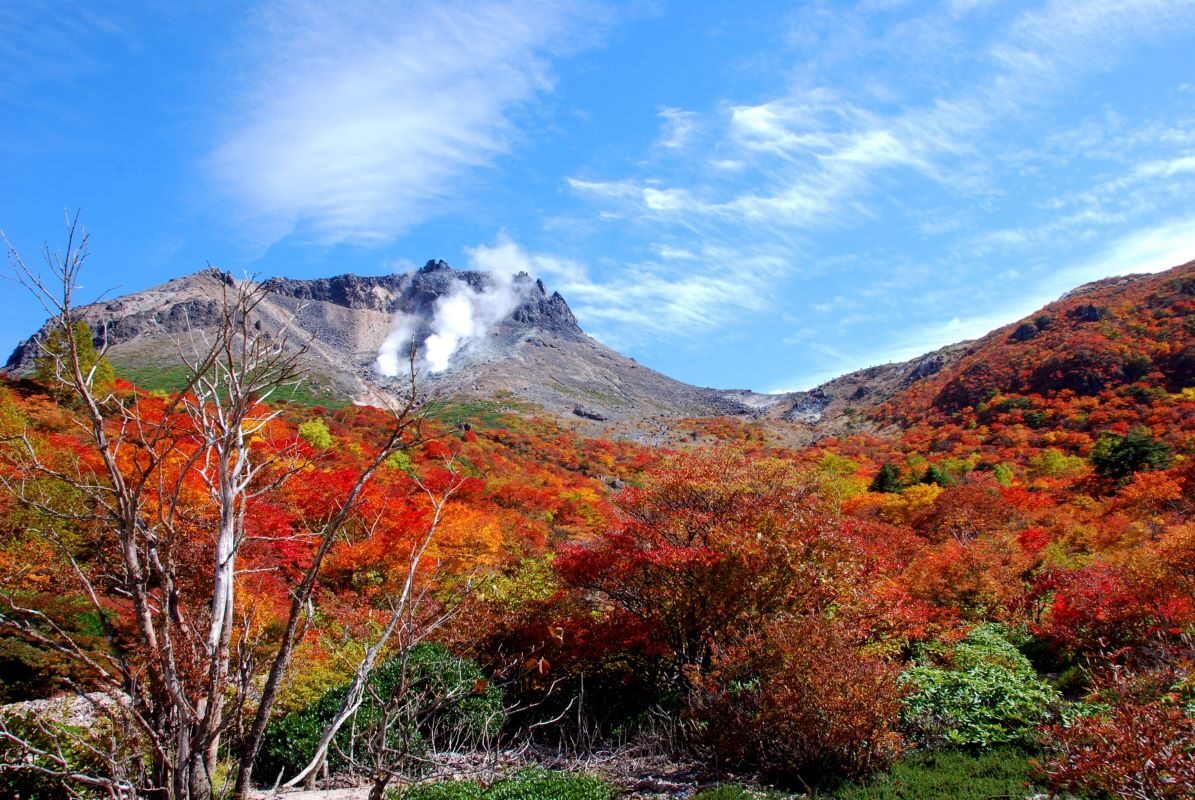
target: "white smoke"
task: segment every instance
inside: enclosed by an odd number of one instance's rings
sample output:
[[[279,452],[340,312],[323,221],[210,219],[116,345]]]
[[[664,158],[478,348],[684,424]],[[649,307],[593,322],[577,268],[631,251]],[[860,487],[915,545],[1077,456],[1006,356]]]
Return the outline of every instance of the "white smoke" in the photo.
[[[522,295],[509,274],[491,273],[492,284],[479,292],[457,278],[448,294],[437,299],[430,327],[432,332],[424,342],[424,360],[430,372],[437,373],[447,369],[453,356],[470,345],[483,339],[492,327],[512,312],[522,300]]]
[[[488,272],[488,283],[480,291],[459,278],[454,278],[447,293],[436,299],[426,327],[430,332],[418,348],[419,367],[437,374],[448,369],[454,356],[482,340],[494,326],[510,314],[526,297],[528,282],[515,280],[503,253],[501,244],[495,248],[480,247],[470,251],[472,267]],[[381,345],[375,364],[376,371],[383,376],[394,377],[403,372],[412,339],[421,327],[421,318],[399,312],[395,317],[389,334]]]
[[[390,332],[381,345],[375,363],[375,369],[378,374],[387,377],[394,377],[400,374],[400,369],[406,358],[409,346],[415,331],[417,321],[401,312],[395,314]]]

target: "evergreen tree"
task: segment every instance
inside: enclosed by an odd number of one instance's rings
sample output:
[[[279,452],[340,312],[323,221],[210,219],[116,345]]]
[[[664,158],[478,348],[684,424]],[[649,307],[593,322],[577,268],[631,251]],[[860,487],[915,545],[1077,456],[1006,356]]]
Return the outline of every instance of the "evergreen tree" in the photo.
[[[1127,435],[1105,434],[1097,441],[1090,458],[1095,471],[1101,476],[1120,480],[1127,479],[1136,472],[1160,470],[1169,466],[1172,460],[1171,450],[1166,444],[1154,438],[1148,428],[1134,428]]]
[[[935,465],[931,464],[927,468],[921,479],[921,484],[935,484],[942,487],[948,486],[950,482],[949,478],[945,472]]]
[[[903,488],[901,483],[899,470],[896,466],[890,463],[885,463],[880,469],[869,486],[869,491],[883,493],[897,493]]]

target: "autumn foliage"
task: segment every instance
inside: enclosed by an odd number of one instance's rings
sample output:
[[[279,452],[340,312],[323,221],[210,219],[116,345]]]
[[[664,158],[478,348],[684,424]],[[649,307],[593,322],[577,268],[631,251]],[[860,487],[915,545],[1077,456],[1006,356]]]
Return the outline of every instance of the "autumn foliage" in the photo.
[[[764,426],[728,421],[683,421],[665,447],[579,437],[553,421],[485,406],[440,410],[431,443],[385,462],[328,554],[315,591],[322,612],[305,633],[281,706],[292,712],[344,681],[350,642],[369,639],[404,572],[404,554],[431,511],[419,484],[435,489],[452,479],[441,466],[450,454],[465,478],[422,569],[433,614],[463,596],[457,615],[437,636],[457,653],[474,658],[520,704],[511,729],[560,718],[535,735],[573,742],[587,725],[603,736],[630,736],[649,714],[665,714],[684,732],[675,739],[721,769],[753,769],[780,783],[869,773],[922,740],[906,714],[915,670],[938,669],[950,686],[968,685],[946,655],[995,624],[1018,643],[1017,677],[1051,699],[1016,740],[1044,748],[1042,777],[1060,791],[1177,798],[1191,782],[1195,742],[1186,645],[1195,623],[1195,267],[1165,273],[1099,284],[974,343],[960,361],[909,387],[873,413],[878,433],[844,436],[794,451],[772,445]],[[255,635],[272,636],[286,612],[289,588],[313,554],[310,530],[336,509],[385,428],[386,414],[363,406],[334,411],[287,406],[251,443],[262,453],[289,453],[296,471],[280,490],[249,502],[238,612]],[[0,496],[0,589],[102,650],[62,549],[49,544],[35,510]],[[67,405],[33,381],[0,384],[0,437],[25,432],[53,463],[77,470],[95,469]],[[0,673],[8,700],[47,694],[80,679],[54,654],[21,637],[0,638]],[[181,529],[179,560],[210,561],[211,504],[197,481],[185,475],[188,429],[178,421]],[[93,527],[82,521],[55,531],[69,554],[101,585],[116,565]],[[1168,676],[1149,691],[1126,691],[1107,670]],[[101,603],[112,626],[126,625],[131,608],[117,593],[107,593]],[[10,443],[0,446],[0,474],[10,483],[21,478]],[[169,415],[163,397],[141,394],[145,414]],[[45,486],[60,505],[74,501],[61,487]],[[117,379],[117,392],[139,391]]]
[[[597,542],[564,547],[553,566],[564,584],[594,594],[615,613],[627,615],[654,628],[671,653],[680,680],[687,669],[707,670],[714,652],[730,638],[781,612],[800,612],[825,605],[832,598],[832,578],[838,547],[834,521],[815,479],[780,459],[747,459],[740,450],[725,448],[674,457],[653,473],[645,487],[626,489],[616,497],[617,509],[613,524]]]

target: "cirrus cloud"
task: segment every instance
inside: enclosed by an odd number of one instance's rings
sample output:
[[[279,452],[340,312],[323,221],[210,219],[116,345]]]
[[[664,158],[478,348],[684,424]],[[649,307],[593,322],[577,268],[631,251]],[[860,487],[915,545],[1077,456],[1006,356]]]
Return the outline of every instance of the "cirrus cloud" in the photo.
[[[252,49],[256,56],[241,68],[247,89],[233,101],[232,122],[208,156],[217,183],[265,245],[294,233],[322,244],[388,242],[457,198],[466,178],[512,151],[521,134],[516,119],[518,111],[553,90],[552,60],[592,40],[592,31],[602,26],[596,7],[542,0],[491,0],[482,2],[386,3],[355,0],[333,4],[287,0],[270,4],[254,18]]]

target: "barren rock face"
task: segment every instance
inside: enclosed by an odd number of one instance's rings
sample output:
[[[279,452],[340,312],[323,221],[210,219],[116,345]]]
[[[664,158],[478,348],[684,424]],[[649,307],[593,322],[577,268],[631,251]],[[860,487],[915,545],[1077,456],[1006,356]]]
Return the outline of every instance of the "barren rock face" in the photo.
[[[604,430],[680,417],[741,416],[787,424],[805,440],[861,422],[857,410],[883,402],[900,388],[935,373],[955,358],[948,349],[914,362],[875,368],[839,378],[809,392],[768,395],[742,390],[719,390],[683,384],[633,361],[584,334],[565,299],[526,274],[511,276],[507,289],[516,300],[510,310],[455,352],[444,371],[419,375],[422,390],[446,397],[509,398],[533,404],[558,417]],[[373,370],[380,346],[393,328],[396,313],[411,321],[417,342],[425,341],[440,301],[465,287],[476,293],[492,292],[498,279],[488,273],[456,270],[443,261],[430,261],[412,273],[377,276],[342,275],[308,280],[273,278],[264,282],[269,294],[258,308],[258,326],[272,336],[309,344],[306,365],[314,382],[342,400],[373,402],[392,385]],[[81,315],[92,327],[97,343],[106,338],[116,368],[166,369],[177,362],[179,341],[201,335],[217,323],[222,293],[238,282],[229,273],[208,269],[155,287],[81,309]],[[18,374],[31,370],[38,351],[37,335],[22,343],[9,358],[7,369]]]

